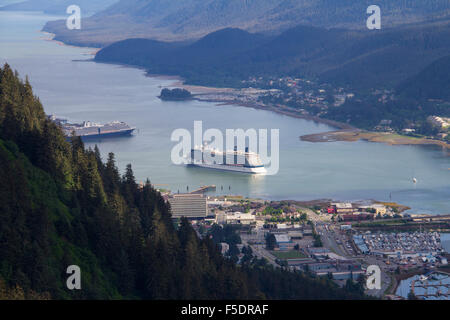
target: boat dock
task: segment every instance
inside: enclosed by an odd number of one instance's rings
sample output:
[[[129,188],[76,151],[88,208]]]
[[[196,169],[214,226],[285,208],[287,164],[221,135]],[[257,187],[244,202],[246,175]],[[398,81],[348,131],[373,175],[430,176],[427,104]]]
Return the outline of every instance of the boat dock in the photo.
[[[207,186],[203,186],[198,189],[191,192],[189,193],[194,194],[202,194],[210,191],[214,191],[216,190],[216,186],[214,185],[211,185]]]
[[[426,280],[413,280],[411,283],[411,290],[418,298],[427,300],[430,298],[441,298],[446,297],[446,299],[450,299],[450,283],[448,283],[448,274],[444,273],[439,273],[437,273],[444,277],[436,280],[427,278]],[[420,292],[415,292],[418,288]],[[433,275],[435,273],[431,273],[429,276]]]

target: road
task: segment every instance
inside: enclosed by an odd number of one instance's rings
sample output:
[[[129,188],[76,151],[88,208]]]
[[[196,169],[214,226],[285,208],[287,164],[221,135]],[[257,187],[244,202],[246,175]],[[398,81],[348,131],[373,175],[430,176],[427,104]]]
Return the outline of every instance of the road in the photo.
[[[268,252],[265,248],[265,232],[259,229],[256,235],[249,236],[245,235],[241,235],[242,244],[245,246],[250,246],[253,252],[253,255],[260,259],[264,258],[269,262],[267,263],[271,264],[276,267],[280,266],[275,262],[276,258]],[[252,242],[257,244],[251,244],[248,242]],[[262,243],[264,244],[259,244]]]
[[[343,245],[350,240],[341,235],[331,224],[327,224],[328,228],[324,224],[319,222],[320,223],[315,223],[316,230],[321,236],[324,247],[326,247],[337,254],[350,259],[355,259],[361,261],[362,264],[367,266],[372,265],[376,265],[380,267],[381,273],[381,289],[377,290],[366,290],[366,294],[381,298],[389,287],[392,280],[387,271],[393,267],[386,264],[382,258],[378,258],[374,256],[364,255],[358,255]],[[336,239],[340,240],[341,244],[336,243]]]
[[[276,258],[267,251],[264,247],[264,245],[250,245],[251,249],[252,247],[253,253],[254,255],[259,258],[264,258],[271,264],[275,267],[279,267],[279,265],[275,262]]]
[[[333,252],[339,255],[344,257],[348,257],[348,253],[337,243],[334,235],[330,228],[327,229],[323,223],[315,223],[316,232],[321,236],[321,239],[323,243],[323,246],[329,249]]]
[[[389,270],[390,266],[386,265],[384,261],[381,259],[377,258],[374,256],[365,255],[363,258],[363,262],[368,265],[376,265],[380,267],[381,271],[381,289],[377,290],[376,289],[370,290],[366,290],[366,294],[381,298],[390,285],[392,280],[390,275],[386,271]]]
[[[315,214],[311,209],[307,213],[309,218],[313,223],[316,231],[321,237],[323,244],[323,246],[338,255],[348,259],[352,259],[360,261],[364,266],[375,265],[379,266],[381,270],[381,289],[377,290],[366,290],[366,294],[381,298],[382,298],[388,288],[391,285],[392,279],[389,273],[394,266],[387,265],[382,258],[378,258],[374,256],[358,254],[357,253],[354,248],[347,248],[346,245],[351,239],[338,231],[338,226],[324,221],[321,216]],[[255,256],[259,258],[265,258],[269,263],[275,267],[280,267],[276,262],[276,257],[265,249],[265,230],[261,230],[256,234],[247,236],[243,235],[241,236],[243,244],[251,247]]]

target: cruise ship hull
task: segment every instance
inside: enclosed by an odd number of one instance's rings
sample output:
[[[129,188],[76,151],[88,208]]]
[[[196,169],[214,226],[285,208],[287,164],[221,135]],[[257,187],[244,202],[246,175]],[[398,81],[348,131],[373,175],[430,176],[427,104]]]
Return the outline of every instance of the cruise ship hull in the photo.
[[[125,136],[133,134],[131,133],[135,130],[133,127],[132,129],[119,131],[115,132],[102,133],[98,134],[82,135],[79,136],[83,141],[88,140],[92,140],[104,138],[109,138]],[[69,140],[72,138],[69,136],[67,136],[67,140]]]
[[[227,165],[209,164],[203,163],[199,164],[195,164],[191,163],[192,164],[188,164],[188,166],[205,168],[209,169],[225,171],[237,172],[241,173],[256,174],[264,175],[268,171],[263,167],[251,167],[237,166]]]

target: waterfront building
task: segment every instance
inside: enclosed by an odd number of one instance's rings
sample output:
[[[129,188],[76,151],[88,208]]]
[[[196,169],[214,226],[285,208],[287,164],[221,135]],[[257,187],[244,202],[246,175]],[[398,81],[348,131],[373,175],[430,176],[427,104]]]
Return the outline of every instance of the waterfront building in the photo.
[[[207,198],[200,194],[174,194],[169,198],[169,202],[171,206],[172,218],[179,218],[183,217],[190,218],[206,218],[208,214]]]
[[[381,215],[385,215],[387,212],[387,207],[381,204],[371,204],[373,205],[364,206],[360,206],[359,209],[364,210],[362,211],[369,209],[369,210],[373,210],[376,215],[380,214]]]
[[[336,213],[339,214],[350,214],[354,212],[354,209],[351,203],[332,203],[332,205],[334,208]]]
[[[256,216],[248,213],[234,212],[235,213],[227,214],[225,217],[225,222],[228,224],[241,224],[248,225],[256,222]]]

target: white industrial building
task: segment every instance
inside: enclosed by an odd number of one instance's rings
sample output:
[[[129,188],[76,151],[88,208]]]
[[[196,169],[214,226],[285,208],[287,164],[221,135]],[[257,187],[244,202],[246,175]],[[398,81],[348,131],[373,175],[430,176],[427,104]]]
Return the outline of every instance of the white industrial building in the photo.
[[[208,214],[207,198],[200,194],[173,194],[168,200],[171,206],[172,218],[179,218],[183,217],[190,218],[206,218]]]
[[[235,212],[230,214],[226,214],[225,218],[225,222],[228,224],[242,224],[246,225],[250,224],[255,223],[256,219],[256,216],[252,214],[248,213]]]

